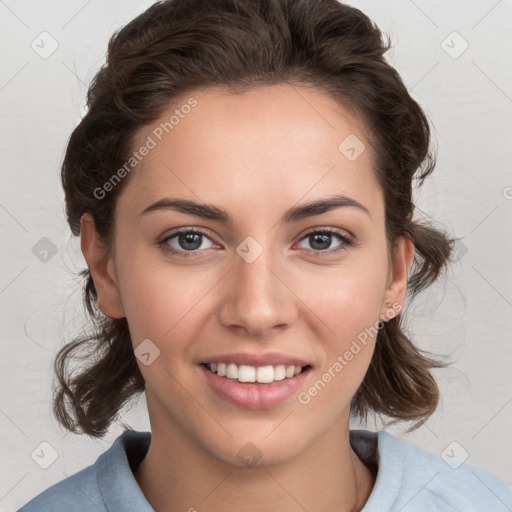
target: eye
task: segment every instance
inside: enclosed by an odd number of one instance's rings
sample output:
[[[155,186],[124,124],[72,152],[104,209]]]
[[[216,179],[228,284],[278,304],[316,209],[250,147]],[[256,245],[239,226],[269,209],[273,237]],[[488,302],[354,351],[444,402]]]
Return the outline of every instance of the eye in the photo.
[[[198,228],[188,228],[176,231],[162,240],[158,244],[163,250],[181,257],[191,257],[201,251],[213,248],[211,240],[207,233]],[[334,253],[354,245],[352,238],[344,232],[330,228],[323,228],[307,233],[301,240],[301,242],[305,240],[309,242],[315,255],[328,254]],[[339,243],[331,250],[333,236],[337,239]],[[210,245],[206,247],[202,247],[205,238],[210,241]]]
[[[205,232],[197,228],[189,228],[177,231],[162,240],[158,244],[162,249],[173,254],[185,257],[191,257],[201,248],[204,238],[211,240]],[[202,250],[210,249],[212,245],[208,247],[202,247]]]
[[[307,234],[301,240],[301,242],[305,240],[309,242],[315,255],[324,253],[329,254],[345,249],[348,246],[353,246],[353,239],[344,232],[337,230],[324,228],[326,229],[318,229]],[[333,250],[328,250],[332,245],[332,241],[333,237],[337,238],[339,242]]]

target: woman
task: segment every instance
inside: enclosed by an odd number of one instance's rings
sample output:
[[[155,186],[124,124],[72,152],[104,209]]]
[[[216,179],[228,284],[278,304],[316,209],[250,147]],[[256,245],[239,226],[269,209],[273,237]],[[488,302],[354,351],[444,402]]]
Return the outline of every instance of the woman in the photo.
[[[62,169],[68,220],[87,262],[85,298],[94,326],[90,336],[76,340],[60,350],[55,365],[59,382],[53,406],[58,420],[69,430],[101,438],[129,399],[145,390],[152,433],[126,430],[93,465],[51,487],[23,507],[21,511],[96,510],[245,510],[314,511],[511,510],[512,491],[505,481],[466,464],[454,470],[443,461],[385,432],[349,431],[349,417],[374,413],[420,425],[435,411],[439,392],[430,370],[445,364],[419,351],[401,328],[403,302],[434,282],[450,259],[451,241],[446,234],[413,218],[412,179],[421,183],[434,169],[428,120],[383,55],[388,48],[379,31],[361,11],[332,0],[187,0],[158,2],[123,28],[110,41],[106,63],[89,88],[89,111],[71,136]],[[89,362],[77,374],[68,369],[71,358],[90,346]]]

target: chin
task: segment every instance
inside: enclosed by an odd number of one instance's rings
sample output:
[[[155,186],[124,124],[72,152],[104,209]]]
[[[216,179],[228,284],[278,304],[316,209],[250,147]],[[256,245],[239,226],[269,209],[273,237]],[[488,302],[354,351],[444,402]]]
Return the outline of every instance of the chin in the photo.
[[[243,435],[237,436],[228,440],[225,446],[220,446],[210,447],[210,453],[215,457],[230,465],[242,468],[267,467],[285,463],[300,454],[306,447],[307,443],[305,439],[299,439],[289,435],[289,430],[282,429],[281,435],[274,431],[269,435],[272,429],[267,429],[264,433],[258,435],[253,432]]]

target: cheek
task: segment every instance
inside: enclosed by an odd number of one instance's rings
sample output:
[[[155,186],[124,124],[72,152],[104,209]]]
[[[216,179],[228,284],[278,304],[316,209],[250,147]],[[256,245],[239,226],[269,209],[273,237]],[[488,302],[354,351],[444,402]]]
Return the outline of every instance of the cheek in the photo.
[[[309,309],[315,312],[325,328],[332,335],[327,338],[335,340],[334,346],[341,348],[368,328],[378,325],[387,279],[388,264],[386,250],[382,250],[354,252],[343,264],[336,267],[327,267],[316,269],[314,276],[298,275],[295,281],[295,287],[298,291],[297,295],[303,299]]]
[[[201,306],[197,303],[209,288],[203,274],[185,271],[162,264],[137,264],[137,258],[133,257],[122,273],[121,282],[121,294],[126,315],[135,345],[138,339],[151,338],[162,339],[172,336],[175,331],[181,331],[189,319],[194,316],[194,308]]]
[[[331,273],[323,279],[315,280],[315,292],[310,294],[309,306],[319,315],[324,329],[320,335],[324,356],[318,369],[316,380],[300,392],[297,399],[304,413],[319,431],[336,420],[341,411],[349,409],[351,400],[363,380],[371,361],[379,328],[379,317],[386,281],[385,276],[386,258],[367,259],[368,265],[348,267],[337,273]]]
[[[213,269],[212,265],[176,264],[167,259],[157,248],[128,243],[130,238],[119,236],[116,253],[120,255],[117,265],[122,302],[129,327],[132,342],[134,349],[144,340],[149,339],[160,351],[157,365],[148,367],[138,364],[145,378],[155,380],[157,369],[167,368],[178,378],[188,370],[181,362],[194,358],[194,350],[197,350],[195,341],[205,338],[205,322],[212,318],[215,312],[215,295],[226,269],[217,267]],[[122,258],[121,254],[130,254],[129,258]],[[160,377],[166,378],[165,371]],[[130,251],[126,250],[130,244]]]

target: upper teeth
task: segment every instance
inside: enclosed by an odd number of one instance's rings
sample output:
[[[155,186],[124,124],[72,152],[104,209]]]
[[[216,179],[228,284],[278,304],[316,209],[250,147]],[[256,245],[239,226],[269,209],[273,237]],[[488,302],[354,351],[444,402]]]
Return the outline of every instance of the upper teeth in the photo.
[[[207,365],[210,370],[220,376],[224,376],[230,378],[239,380],[241,382],[250,382],[269,383],[298,375],[302,371],[302,367],[293,365],[287,366],[283,365],[255,367],[246,365],[237,365],[233,363],[212,363]]]

